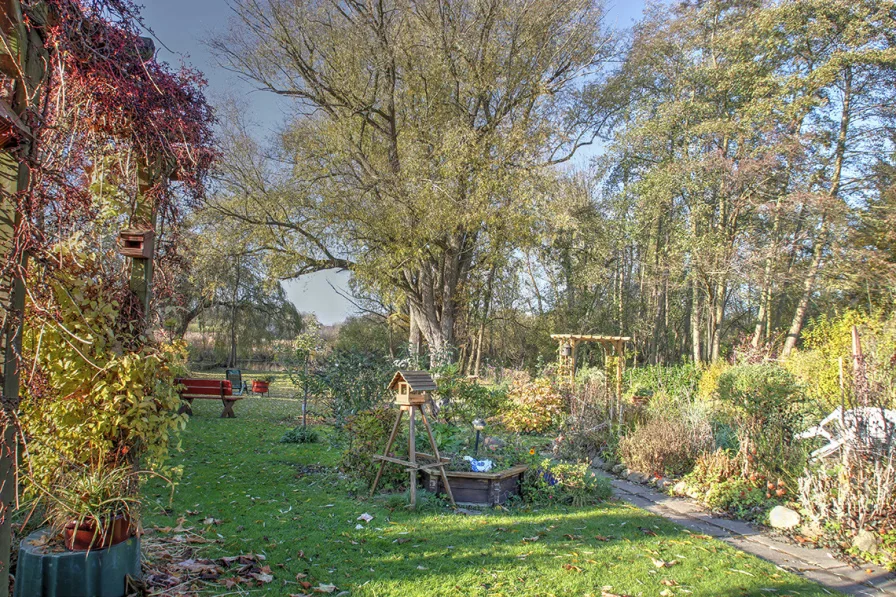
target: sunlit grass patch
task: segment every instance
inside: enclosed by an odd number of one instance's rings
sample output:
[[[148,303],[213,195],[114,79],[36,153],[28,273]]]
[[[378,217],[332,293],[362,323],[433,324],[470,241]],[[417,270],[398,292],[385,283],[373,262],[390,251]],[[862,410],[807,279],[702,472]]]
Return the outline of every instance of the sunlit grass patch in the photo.
[[[203,555],[212,558],[250,553],[263,553],[275,579],[251,590],[254,594],[285,595],[306,593],[300,582],[333,586],[354,596],[455,596],[478,595],[525,597],[557,595],[694,595],[698,596],[785,595],[821,596],[829,594],[817,586],[712,539],[694,535],[669,522],[621,502],[612,502],[589,508],[487,510],[469,515],[457,514],[429,496],[416,512],[406,510],[401,499],[367,498],[365,489],[345,478],[336,469],[340,450],[329,442],[327,429],[320,444],[283,444],[278,441],[301,406],[295,401],[252,397],[237,404],[237,419],[219,419],[218,404],[198,403],[183,440],[184,452],[176,457],[185,470],[170,507],[163,487],[155,485],[148,487],[146,526],[174,527],[180,517],[211,541]],[[212,582],[205,586],[208,593],[233,592]],[[368,522],[358,518],[366,513],[374,517]]]

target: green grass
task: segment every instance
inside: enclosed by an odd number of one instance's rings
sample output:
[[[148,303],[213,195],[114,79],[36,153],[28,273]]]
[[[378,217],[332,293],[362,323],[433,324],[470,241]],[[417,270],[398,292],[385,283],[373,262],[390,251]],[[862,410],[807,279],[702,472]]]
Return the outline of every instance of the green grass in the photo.
[[[432,498],[416,512],[406,511],[395,498],[366,499],[364,489],[341,477],[334,468],[340,454],[326,442],[310,445],[279,444],[280,435],[296,422],[300,405],[296,401],[252,397],[236,404],[237,419],[219,419],[220,403],[198,400],[183,440],[183,452],[174,459],[185,468],[172,505],[164,488],[152,484],[147,488],[145,526],[175,526],[179,517],[217,544],[209,545],[201,555],[211,558],[249,553],[264,553],[276,579],[250,594],[284,595],[304,593],[295,576],[304,573],[312,584],[330,583],[353,596],[566,596],[601,595],[602,590],[621,595],[679,595],[729,597],[748,595],[830,595],[818,586],[712,539],[693,535],[660,518],[617,501],[590,508],[492,510],[473,515],[455,514]],[[375,518],[357,531],[358,516],[366,512]],[[653,559],[679,562],[672,567],[657,569]],[[221,519],[219,525],[203,525],[206,517]],[[218,593],[233,593],[221,586]]]

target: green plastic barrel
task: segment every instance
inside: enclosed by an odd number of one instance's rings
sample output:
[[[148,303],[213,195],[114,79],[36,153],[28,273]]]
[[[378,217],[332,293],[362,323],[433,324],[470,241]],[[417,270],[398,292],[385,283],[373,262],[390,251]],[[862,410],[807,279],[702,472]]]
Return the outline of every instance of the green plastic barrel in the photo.
[[[124,597],[126,589],[126,577],[140,578],[140,537],[134,537],[106,549],[83,552],[66,551],[55,553],[46,551],[44,536],[49,530],[39,530],[26,537],[20,545],[16,574],[14,597]]]

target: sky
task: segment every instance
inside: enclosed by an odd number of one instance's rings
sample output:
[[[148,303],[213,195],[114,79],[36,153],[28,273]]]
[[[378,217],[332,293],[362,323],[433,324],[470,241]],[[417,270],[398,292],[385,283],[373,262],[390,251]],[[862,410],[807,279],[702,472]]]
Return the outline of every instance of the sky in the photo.
[[[227,96],[243,96],[247,105],[256,112],[256,120],[266,131],[260,131],[262,137],[271,134],[286,115],[284,106],[270,94],[257,90],[249,83],[219,66],[211,52],[202,42],[226,30],[231,13],[227,0],[144,0],[142,15],[156,42],[159,59],[176,67],[185,64],[203,72],[210,83],[206,94],[213,105]],[[345,296],[349,294],[347,288],[348,274],[331,271],[309,275],[284,285],[288,296],[301,312],[312,313],[325,325],[337,323],[355,313],[355,308]],[[617,0],[609,5],[609,25],[619,28],[628,28],[638,19],[645,5],[645,0]]]

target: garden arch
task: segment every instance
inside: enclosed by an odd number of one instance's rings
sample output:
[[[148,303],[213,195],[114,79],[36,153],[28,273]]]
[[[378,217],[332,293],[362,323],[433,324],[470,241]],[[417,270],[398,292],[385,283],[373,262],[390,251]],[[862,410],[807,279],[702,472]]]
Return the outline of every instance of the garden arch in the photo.
[[[606,351],[609,346],[614,350],[616,357],[616,377],[615,381],[616,399],[616,410],[621,416],[622,396],[622,383],[623,377],[625,344],[632,337],[620,336],[591,335],[577,334],[552,334],[551,338],[557,340],[559,344],[559,363],[561,372],[568,370],[571,383],[574,379],[578,344],[585,342],[596,342],[602,345]]]

